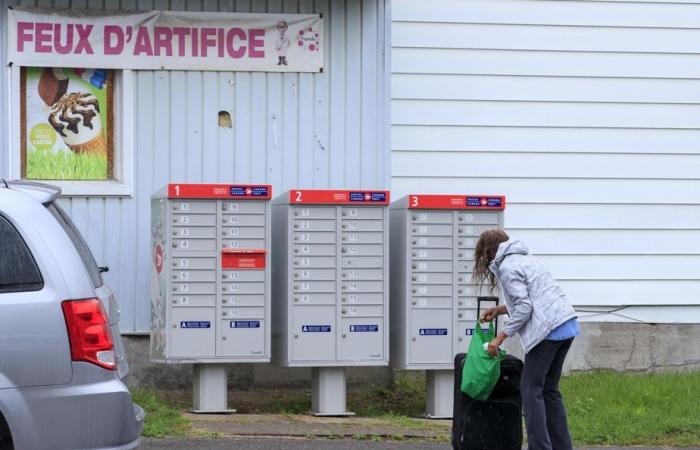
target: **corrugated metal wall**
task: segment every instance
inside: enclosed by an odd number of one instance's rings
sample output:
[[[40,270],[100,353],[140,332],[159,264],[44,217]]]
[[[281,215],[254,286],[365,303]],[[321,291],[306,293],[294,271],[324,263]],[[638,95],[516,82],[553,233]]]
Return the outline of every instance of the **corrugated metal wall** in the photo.
[[[64,0],[44,1],[28,0],[21,5],[65,8],[118,9],[312,13],[323,13],[330,46],[326,46],[326,71],[322,74],[282,74],[180,71],[136,71],[135,198],[72,198],[63,203],[89,243],[99,263],[111,266],[106,278],[118,296],[122,309],[122,331],[143,333],[149,329],[150,237],[150,195],[168,182],[239,182],[272,183],[274,196],[294,187],[317,188],[359,187],[384,189],[389,183],[387,63],[385,48],[388,18],[384,0]],[[0,159],[0,173],[7,174],[7,136],[3,129]],[[219,110],[230,111],[234,125],[232,129],[218,127]],[[0,75],[0,103],[4,109],[7,83],[5,70]],[[6,7],[14,3],[1,0],[0,23],[4,29]],[[5,42],[0,41],[0,60],[5,61]]]
[[[392,47],[392,186],[395,199],[409,191],[499,193],[507,195],[506,227],[512,235],[527,242],[559,279],[577,305],[700,305],[700,64],[700,6],[697,2],[561,1],[513,0],[395,0],[393,4]],[[700,308],[637,308],[632,315],[639,320],[700,322]],[[619,316],[609,316],[613,320],[627,320]]]

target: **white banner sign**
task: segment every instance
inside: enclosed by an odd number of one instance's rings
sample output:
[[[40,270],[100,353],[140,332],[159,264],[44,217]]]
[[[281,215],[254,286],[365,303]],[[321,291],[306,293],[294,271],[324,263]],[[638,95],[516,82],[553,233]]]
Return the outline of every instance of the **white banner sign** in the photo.
[[[271,14],[161,11],[125,12],[11,8],[8,12],[8,63],[22,66],[174,70],[267,71],[276,72],[318,72],[323,70],[324,52],[323,18],[319,15],[299,14]]]

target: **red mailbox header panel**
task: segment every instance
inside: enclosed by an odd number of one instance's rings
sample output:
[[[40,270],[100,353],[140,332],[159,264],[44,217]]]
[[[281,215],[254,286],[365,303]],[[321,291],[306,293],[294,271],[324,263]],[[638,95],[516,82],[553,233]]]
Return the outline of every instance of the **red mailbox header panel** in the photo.
[[[408,209],[466,209],[489,210],[504,210],[506,201],[505,196],[489,195],[426,195],[412,194],[408,196]]]
[[[289,190],[289,200],[290,204],[329,204],[352,205],[388,205],[390,200],[390,195],[389,191],[368,190],[303,190]]]
[[[168,184],[168,198],[173,199],[179,198],[200,199],[238,199],[261,200],[271,199],[272,192],[271,185],[221,184]]]

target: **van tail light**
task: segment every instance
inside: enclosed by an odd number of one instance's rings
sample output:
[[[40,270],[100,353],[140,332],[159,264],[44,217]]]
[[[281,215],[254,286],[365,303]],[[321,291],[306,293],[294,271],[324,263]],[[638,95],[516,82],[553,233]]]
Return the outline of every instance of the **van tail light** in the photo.
[[[85,299],[83,300],[70,300],[62,302],[62,307],[67,327],[70,344],[72,361],[85,361],[99,366],[105,369],[116,370],[116,356],[107,317],[99,299]]]

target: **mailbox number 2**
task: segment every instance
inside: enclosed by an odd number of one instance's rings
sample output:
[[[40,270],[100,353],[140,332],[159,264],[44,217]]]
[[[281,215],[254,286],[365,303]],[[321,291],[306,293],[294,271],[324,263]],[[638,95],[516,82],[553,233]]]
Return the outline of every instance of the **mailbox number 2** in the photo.
[[[297,202],[301,202],[302,200],[302,192],[300,191],[296,191],[296,196],[295,201]]]

